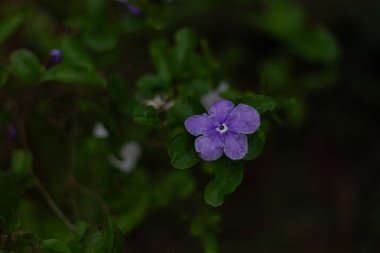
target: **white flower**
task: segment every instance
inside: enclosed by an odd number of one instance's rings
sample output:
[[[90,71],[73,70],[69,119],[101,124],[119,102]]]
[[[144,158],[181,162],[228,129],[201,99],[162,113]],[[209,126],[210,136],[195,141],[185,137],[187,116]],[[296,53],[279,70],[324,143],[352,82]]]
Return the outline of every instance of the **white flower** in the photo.
[[[130,141],[123,145],[120,152],[121,160],[112,155],[110,158],[110,163],[121,171],[125,173],[130,173],[136,166],[139,159],[141,155],[141,149],[139,144],[135,141]]]
[[[168,100],[166,96],[157,95],[152,99],[148,99],[144,100],[144,104],[147,106],[151,106],[155,108],[155,109],[159,111],[163,111],[167,110],[173,106],[174,105],[174,101]]]
[[[200,100],[205,109],[207,109],[213,104],[218,101],[222,99],[220,95],[225,92],[229,89],[229,85],[227,82],[223,81],[224,82],[221,82],[217,88],[218,89],[213,90],[206,94],[202,96]]]
[[[94,126],[93,131],[93,135],[98,138],[106,138],[110,135],[109,134],[107,130],[104,125],[100,122],[97,122]]]

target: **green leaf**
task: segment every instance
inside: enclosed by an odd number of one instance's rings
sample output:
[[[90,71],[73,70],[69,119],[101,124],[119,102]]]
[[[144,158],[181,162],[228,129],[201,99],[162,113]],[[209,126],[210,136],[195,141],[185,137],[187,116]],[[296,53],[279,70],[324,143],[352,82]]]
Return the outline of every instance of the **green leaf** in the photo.
[[[133,113],[133,117],[134,121],[140,124],[153,127],[160,128],[162,125],[160,120],[157,114],[157,112],[155,108],[151,106],[147,106],[141,105],[135,108]]]
[[[240,102],[251,106],[255,108],[259,113],[262,113],[267,111],[271,111],[277,108],[277,103],[275,99],[271,97],[263,95],[255,95],[253,96],[249,96],[241,99]]]
[[[149,206],[151,201],[150,200],[150,195],[146,192],[144,192],[140,198],[134,203],[130,210],[124,212],[114,217],[115,222],[117,223],[121,230],[124,234],[128,234],[129,233],[134,229],[142,222],[148,211]]]
[[[63,65],[64,62],[68,63],[67,64],[76,66],[90,70],[94,70],[95,69],[88,55],[84,49],[81,45],[81,44],[73,40],[66,40],[61,44],[63,55],[63,63],[58,66]]]
[[[249,143],[248,147],[248,151],[245,157],[244,156],[244,160],[251,160],[256,158],[262,153],[265,143],[265,135],[263,131],[259,130],[257,130],[257,132],[252,135],[249,135],[248,138],[248,143]]]
[[[10,55],[11,69],[12,73],[22,80],[29,83],[33,83],[37,82],[40,78],[42,74],[42,66],[39,61],[37,57],[30,51],[26,49],[20,49],[15,51]]]
[[[186,169],[191,167],[195,165],[200,159],[198,154],[196,153],[194,145],[194,140],[188,133],[184,133],[175,137],[170,143],[168,148],[169,154],[171,161],[172,166],[179,169]]]
[[[340,51],[335,38],[333,36],[326,28],[322,27],[315,27],[317,28],[307,30],[304,34],[300,35],[298,39],[294,41],[294,46],[298,53],[305,58],[311,61],[319,61],[324,63],[329,64],[335,63],[339,56]]]
[[[184,28],[177,32],[175,36],[176,46],[175,48],[176,64],[175,66],[177,70],[177,73],[180,73],[183,69],[186,63],[187,59],[191,57],[191,56],[194,52],[196,46],[197,40],[197,38],[194,32],[188,29]]]
[[[160,184],[156,186],[158,188],[153,192],[156,194],[155,199],[159,205],[163,206],[168,204],[172,201],[176,199],[183,199],[187,197],[194,191],[195,187],[195,181],[189,172],[183,171],[173,171],[162,180],[160,180]]]
[[[0,20],[0,45],[4,43],[20,26],[24,18],[24,16],[20,14],[16,15],[12,15],[7,17],[5,17]]]
[[[63,241],[56,239],[46,239],[41,242],[41,249],[47,251],[47,252],[58,253],[71,253],[71,251],[69,247]]]
[[[60,64],[48,70],[44,75],[42,79],[44,81],[56,81],[66,83],[77,83],[90,84],[96,86],[103,87],[106,85],[106,81],[94,70],[76,66],[71,66],[67,64]]]
[[[107,31],[99,31],[93,32],[89,34],[86,34],[84,38],[84,43],[90,47],[92,49],[96,51],[105,51],[114,49],[117,44],[117,38],[113,32],[105,30]]]
[[[82,239],[82,246],[81,253],[116,253],[123,252],[123,248],[124,244],[123,242],[124,238],[120,230],[116,224],[111,220],[107,220],[102,227],[104,228],[98,227],[89,227],[86,231]]]
[[[30,152],[19,149],[17,150],[15,150],[12,155],[12,169],[15,174],[24,174],[28,173],[31,169],[32,163],[32,155]]]
[[[19,200],[19,192],[21,187],[20,182],[20,177],[11,172],[0,172],[0,217],[6,218],[5,219],[5,220],[14,212],[15,212],[18,206]]]
[[[93,227],[89,227],[91,228],[88,228],[84,236],[83,241],[81,253],[100,253],[104,252],[104,250],[106,243],[106,238],[105,231],[98,228]]]
[[[176,102],[172,108],[170,108],[170,112],[174,114],[177,122],[183,122],[189,117],[196,114],[200,114],[205,113],[205,109],[203,107],[200,103],[198,99],[194,98],[186,98],[188,99],[183,99]]]
[[[234,191],[241,182],[243,177],[243,165],[239,162],[226,159],[221,159],[213,163],[213,170],[215,174],[215,177],[207,186],[204,193],[204,198],[207,204],[215,207],[219,206],[223,204],[225,195]]]
[[[0,87],[1,87],[5,84],[8,79],[9,72],[8,71],[6,68],[0,66]]]
[[[24,247],[31,246],[36,246],[39,241],[37,235],[36,235],[32,233],[24,233],[15,239],[15,244],[18,244],[16,245]]]
[[[172,79],[172,74],[170,54],[168,46],[166,42],[162,40],[157,40],[152,43],[150,47],[150,52],[153,59],[153,62],[157,70],[158,74],[158,76],[165,82],[169,84]]]
[[[144,75],[138,80],[137,85],[139,91],[139,95],[144,98],[148,98],[152,97],[158,93],[159,92],[165,89],[166,85],[158,76],[154,75]]]

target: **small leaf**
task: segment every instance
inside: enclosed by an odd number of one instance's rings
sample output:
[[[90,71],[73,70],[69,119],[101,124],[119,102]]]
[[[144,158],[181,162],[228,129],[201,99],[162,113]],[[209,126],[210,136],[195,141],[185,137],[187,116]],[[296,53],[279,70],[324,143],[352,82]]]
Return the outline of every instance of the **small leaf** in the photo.
[[[20,26],[24,18],[23,15],[19,14],[17,15],[11,15],[7,17],[5,17],[0,20],[0,45],[4,43]]]
[[[5,84],[8,79],[9,72],[8,71],[6,68],[0,66],[0,87],[1,87]]]
[[[265,141],[265,135],[263,131],[259,130],[257,132],[252,135],[249,135],[248,138],[248,143],[249,143],[248,147],[248,151],[245,157],[244,156],[244,160],[251,160],[257,158],[262,152],[264,147]]]
[[[41,242],[41,249],[49,252],[56,253],[71,253],[71,251],[67,245],[63,241],[56,239],[46,239]]]
[[[185,169],[189,168],[193,166],[200,160],[199,155],[195,152],[194,141],[192,137],[186,133],[184,133],[177,136],[170,142],[168,150],[171,161],[172,166],[179,169]]]
[[[133,205],[130,210],[122,212],[121,214],[117,215],[114,216],[114,219],[124,234],[128,234],[129,233],[139,225],[143,220],[146,215],[147,215],[148,209],[151,203],[150,195],[146,192],[143,192],[141,197],[137,199],[137,200]]]
[[[13,170],[15,174],[25,174],[29,171],[31,170],[32,162],[32,155],[30,152],[19,149],[19,150],[14,151],[12,155],[12,170]]]
[[[13,213],[17,210],[18,205],[19,201],[19,195],[20,189],[22,186],[20,182],[20,176],[16,175],[11,171],[7,172],[0,172],[0,217],[6,218],[4,219],[6,220]]]
[[[106,242],[106,238],[105,231],[94,227],[89,227],[91,228],[88,228],[85,234],[83,240],[81,253],[103,253],[104,251],[105,246]]]
[[[165,89],[166,85],[165,84],[158,76],[154,75],[145,75],[139,79],[137,83],[137,85],[139,92],[140,96],[147,98],[152,97],[164,89]]]
[[[61,46],[63,54],[64,56],[63,61],[69,64],[90,70],[91,70],[95,69],[88,55],[85,50],[81,45],[80,43],[77,43],[73,40],[64,40]]]
[[[275,99],[271,97],[263,95],[255,95],[253,96],[249,96],[241,99],[240,102],[249,105],[253,107],[260,113],[266,112],[267,111],[271,111],[277,108],[277,103]]]
[[[175,67],[176,67],[178,73],[180,73],[183,69],[185,65],[186,61],[194,52],[197,41],[197,40],[196,36],[194,32],[188,29],[184,28],[177,32],[175,36],[176,44],[175,53],[176,59],[176,63]]]
[[[170,60],[170,54],[168,46],[166,42],[162,40],[157,40],[152,43],[150,47],[150,52],[153,59],[154,64],[157,70],[158,74],[161,79],[167,83],[171,83],[170,82],[172,78],[172,73]]]
[[[155,198],[154,198],[157,202],[157,204],[163,206],[168,204],[172,201],[176,199],[183,199],[189,196],[194,190],[195,186],[195,182],[193,178],[189,172],[183,171],[177,171],[172,172],[160,181],[160,183],[155,191]]]
[[[90,33],[85,35],[84,39],[84,43],[87,45],[92,49],[99,52],[106,51],[114,49],[117,44],[117,38],[114,33],[110,31],[106,31],[100,30],[102,31],[98,31]]]
[[[26,82],[31,83],[37,82],[40,78],[42,74],[42,67],[37,57],[30,51],[26,49],[20,49],[10,54],[11,69],[12,73],[22,80]]]
[[[229,193],[233,192],[237,186],[241,183],[243,176],[243,165],[239,162],[225,159],[221,159],[213,163],[213,170],[215,174],[215,177],[207,186],[204,193],[204,198],[207,204],[216,207],[222,205],[224,201],[224,196]]]
[[[177,121],[179,122],[183,122],[189,117],[196,114],[201,114],[205,112],[205,110],[200,103],[198,99],[192,98],[186,98],[188,99],[183,99],[176,102],[172,108],[170,108],[170,112],[172,112],[175,116]]]
[[[123,252],[124,243],[123,242],[124,239],[121,232],[119,228],[113,221],[109,219],[105,223],[102,227],[89,227],[86,231],[82,239],[82,246],[81,253],[116,253]]]
[[[140,124],[153,127],[160,128],[162,124],[158,116],[155,108],[151,106],[146,106],[142,105],[137,107],[136,107],[133,113],[133,117],[134,121]]]
[[[32,233],[24,233],[19,236],[15,238],[15,243],[19,246],[27,247],[28,246],[33,246],[37,245],[38,241],[39,241],[37,235],[36,235]]]
[[[91,84],[97,86],[105,86],[106,82],[98,73],[91,69],[87,69],[82,67],[72,66],[65,64],[61,64],[48,70],[45,74],[42,79],[44,81],[56,81],[66,83],[78,83]]]

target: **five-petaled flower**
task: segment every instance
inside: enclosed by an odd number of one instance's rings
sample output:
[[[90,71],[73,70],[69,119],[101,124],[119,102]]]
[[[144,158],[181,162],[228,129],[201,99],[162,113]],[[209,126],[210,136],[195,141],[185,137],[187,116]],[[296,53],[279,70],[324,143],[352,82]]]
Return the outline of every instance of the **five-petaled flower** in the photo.
[[[216,160],[222,156],[224,151],[226,156],[233,160],[240,160],[247,154],[248,148],[248,139],[246,135],[254,133],[260,125],[260,115],[253,107],[244,104],[240,104],[235,107],[231,101],[227,100],[220,100],[212,105],[208,110],[208,114],[196,115],[189,117],[185,122],[185,126],[187,131],[194,136],[198,136],[195,141],[195,149],[203,160],[211,161]]]

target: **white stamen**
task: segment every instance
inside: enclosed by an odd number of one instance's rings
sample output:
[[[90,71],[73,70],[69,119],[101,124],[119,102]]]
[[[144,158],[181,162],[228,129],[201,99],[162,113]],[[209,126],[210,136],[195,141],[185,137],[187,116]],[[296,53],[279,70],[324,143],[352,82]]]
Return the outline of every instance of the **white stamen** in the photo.
[[[218,132],[222,134],[228,131],[228,127],[224,124],[220,125],[215,129],[218,131]]]

